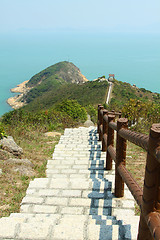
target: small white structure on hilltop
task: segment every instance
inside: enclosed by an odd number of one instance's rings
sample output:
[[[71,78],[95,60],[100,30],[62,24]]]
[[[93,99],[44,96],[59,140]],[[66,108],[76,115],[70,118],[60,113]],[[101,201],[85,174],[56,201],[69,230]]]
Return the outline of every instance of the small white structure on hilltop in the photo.
[[[115,78],[115,74],[109,74],[108,81],[112,82]]]

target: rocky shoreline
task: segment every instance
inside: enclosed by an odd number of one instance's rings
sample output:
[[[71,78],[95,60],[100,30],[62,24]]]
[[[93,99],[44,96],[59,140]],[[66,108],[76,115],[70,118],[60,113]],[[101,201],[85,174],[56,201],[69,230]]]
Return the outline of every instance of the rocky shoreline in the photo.
[[[27,87],[26,84],[27,84],[29,80],[27,80],[19,84],[14,88],[13,88],[9,90],[13,93],[19,93],[19,94],[13,97],[9,97],[11,98],[7,99],[7,103],[14,109],[17,109],[25,105],[25,103],[21,101],[22,98],[24,94],[30,90],[32,88]]]

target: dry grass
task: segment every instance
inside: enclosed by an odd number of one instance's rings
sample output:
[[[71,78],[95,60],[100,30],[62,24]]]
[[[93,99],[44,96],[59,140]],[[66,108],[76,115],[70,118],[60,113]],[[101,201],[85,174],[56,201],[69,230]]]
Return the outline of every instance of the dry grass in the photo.
[[[23,148],[24,152],[22,158],[27,158],[33,163],[32,167],[21,164],[16,165],[13,163],[9,163],[5,160],[0,160],[0,169],[2,169],[2,173],[0,176],[0,217],[7,216],[14,212],[19,212],[20,206],[22,199],[25,195],[26,190],[31,179],[33,179],[36,177],[45,177],[45,170],[47,161],[51,156],[54,150],[56,143],[58,143],[59,138],[58,136],[54,137],[45,137],[43,133],[39,131],[24,131],[23,134],[18,134],[13,132],[8,133],[13,136],[16,142],[19,146]]]
[[[127,151],[126,166],[130,173],[131,173],[133,177],[142,189],[143,189],[144,177],[145,172],[146,156],[146,151],[139,147],[129,142],[127,144]],[[139,215],[140,213],[140,209],[138,205],[136,203],[135,207],[135,211],[136,215]]]
[[[6,160],[0,160],[0,169],[2,169],[2,175],[0,175],[0,217],[8,216],[13,212],[19,212],[20,206],[22,199],[25,195],[26,190],[31,179],[38,177],[45,177],[45,170],[47,161],[51,156],[54,150],[55,145],[59,142],[59,136],[53,137],[45,137],[41,131],[31,130],[32,131],[27,130],[23,132],[22,131],[16,132],[10,130],[9,134],[13,136],[16,141],[18,145],[22,147],[24,151],[22,158],[27,158],[33,163],[34,167],[30,168],[22,166],[22,171],[16,171],[17,167],[15,164],[7,163]],[[146,157],[146,152],[141,148],[129,142],[127,144],[127,154],[126,167],[130,172],[142,189],[143,187],[144,176]],[[136,204],[135,208],[136,214],[140,213],[139,207]]]

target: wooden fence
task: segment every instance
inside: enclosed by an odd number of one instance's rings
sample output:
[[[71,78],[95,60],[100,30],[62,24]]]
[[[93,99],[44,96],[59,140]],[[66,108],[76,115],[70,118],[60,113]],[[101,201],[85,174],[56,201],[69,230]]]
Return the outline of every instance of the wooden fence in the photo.
[[[137,133],[128,129],[128,120],[125,118],[121,118],[121,113],[109,112],[102,107],[104,106],[98,105],[98,123],[97,130],[99,134],[99,140],[102,141],[102,151],[106,151],[106,170],[112,170],[112,160],[116,161],[115,162],[115,197],[124,197],[124,182],[127,186],[135,199],[141,210],[141,213],[139,225],[139,230],[137,238],[139,240],[148,240],[153,239],[160,240],[160,123],[152,125],[149,136],[144,134]],[[126,152],[127,140],[139,146],[147,151],[147,155],[145,172],[144,183],[143,191],[128,171],[125,166],[126,162]],[[114,131],[118,132],[117,133],[116,142],[116,151],[114,145]],[[120,118],[115,122],[116,115]]]

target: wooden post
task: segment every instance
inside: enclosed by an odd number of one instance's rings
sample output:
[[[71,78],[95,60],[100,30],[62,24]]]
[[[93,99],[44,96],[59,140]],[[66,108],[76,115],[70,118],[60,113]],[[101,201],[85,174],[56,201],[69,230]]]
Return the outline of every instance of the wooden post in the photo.
[[[122,116],[122,112],[120,110],[119,112],[119,118],[123,117]]]
[[[117,120],[117,134],[116,151],[116,158],[115,175],[115,196],[118,197],[123,197],[124,195],[124,182],[117,169],[117,168],[121,162],[122,163],[125,165],[126,159],[126,143],[127,141],[120,136],[119,135],[118,133],[121,128],[123,128],[127,129],[128,127],[128,120],[125,118],[121,118]]]
[[[159,149],[160,151],[160,124],[153,124],[150,130],[149,140],[147,157],[146,164],[145,174],[144,183],[143,194],[142,211],[140,219],[139,227],[138,240],[140,240],[144,239],[149,240],[154,239],[151,234],[146,222],[145,217],[145,216],[151,212],[156,211],[160,212],[160,163],[157,161],[156,156],[156,151],[157,153]]]
[[[99,124],[100,118],[100,108],[101,104],[98,104],[98,115],[97,128],[97,133],[99,133],[99,128],[100,122]]]
[[[107,149],[110,145],[114,146],[114,131],[113,129],[109,127],[109,123],[112,121],[114,121],[115,117],[115,115],[108,115],[108,126],[107,141]],[[111,170],[112,168],[112,159],[108,151],[107,150],[106,159],[106,170]]]
[[[106,146],[105,142],[104,138],[107,137],[108,129],[108,122],[107,122],[103,119],[103,132],[102,147],[102,151],[105,152],[107,151],[107,144]],[[103,117],[106,115],[107,117],[108,111],[107,110],[103,110]]]
[[[99,141],[102,141],[103,137],[103,117],[101,113],[99,113]],[[105,107],[101,106],[99,107],[100,111],[104,109],[104,108]]]

